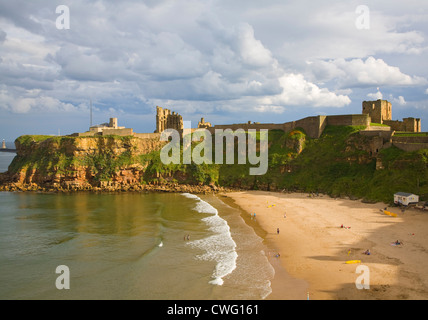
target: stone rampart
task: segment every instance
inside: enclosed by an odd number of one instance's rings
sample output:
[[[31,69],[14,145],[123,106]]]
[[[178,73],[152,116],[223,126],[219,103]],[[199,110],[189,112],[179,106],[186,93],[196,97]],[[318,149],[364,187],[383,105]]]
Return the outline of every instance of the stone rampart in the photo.
[[[155,139],[160,140],[161,133],[134,133],[134,136],[141,139]]]
[[[369,137],[376,137],[376,136],[380,137],[384,139],[384,141],[390,141],[394,131],[378,130],[363,130],[359,132],[362,135]]]
[[[407,152],[411,152],[416,151],[422,149],[428,149],[428,143],[414,143],[396,142],[391,143],[398,148],[402,150]]]
[[[302,128],[310,138],[319,138],[324,130],[326,125],[327,125],[326,116],[312,116],[314,117],[309,117],[295,121],[293,123],[294,125],[292,129],[297,128]]]
[[[264,123],[248,123],[224,125],[215,125],[214,127],[208,128],[211,133],[215,133],[215,129],[230,129],[234,131],[241,129],[246,130],[251,129],[262,130],[260,129],[277,130],[288,132],[297,128],[302,128],[310,138],[319,138],[327,125],[344,126],[352,125],[357,126],[369,126],[370,122],[370,117],[364,114],[362,115],[351,115],[323,116],[321,115],[317,116],[307,117],[296,121],[288,122],[282,124]]]
[[[428,143],[428,136],[400,136],[394,135],[392,138],[392,142],[395,143],[405,143],[409,144],[420,143]]]
[[[104,128],[101,134],[104,136],[109,135],[128,136],[132,136],[134,135],[133,130],[132,128],[116,129]]]
[[[347,115],[337,115],[327,116],[327,125],[342,126],[366,126],[366,127],[370,126],[371,117],[367,114],[351,114]]]

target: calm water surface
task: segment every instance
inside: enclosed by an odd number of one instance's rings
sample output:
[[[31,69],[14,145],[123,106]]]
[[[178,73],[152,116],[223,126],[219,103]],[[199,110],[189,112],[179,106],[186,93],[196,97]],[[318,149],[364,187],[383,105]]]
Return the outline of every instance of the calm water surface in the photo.
[[[17,153],[1,152],[0,153],[0,173],[5,172],[8,170],[8,167],[12,161],[16,154]]]
[[[196,196],[188,194],[138,193],[106,194],[81,193],[67,194],[14,193],[0,191],[0,299],[263,299],[271,292],[270,285],[274,272],[265,255],[262,241],[244,221],[238,210],[229,206],[214,196]],[[54,284],[59,275],[54,272],[59,265],[66,265],[70,271],[70,290],[58,290]]]

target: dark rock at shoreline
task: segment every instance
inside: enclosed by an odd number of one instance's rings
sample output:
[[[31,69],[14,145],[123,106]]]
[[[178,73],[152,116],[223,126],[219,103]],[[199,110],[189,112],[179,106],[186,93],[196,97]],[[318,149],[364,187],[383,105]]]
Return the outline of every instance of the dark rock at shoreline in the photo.
[[[55,183],[40,185],[34,183],[26,184],[18,182],[4,181],[0,181],[0,191],[18,192],[61,192],[65,193],[70,192],[79,192],[83,191],[90,192],[170,192],[183,193],[206,194],[224,192],[236,191],[236,189],[232,188],[219,187],[214,185],[195,185],[172,183],[174,184],[123,184],[108,182],[102,182],[97,186],[93,186],[87,182],[81,183],[74,181],[67,181],[61,184]]]

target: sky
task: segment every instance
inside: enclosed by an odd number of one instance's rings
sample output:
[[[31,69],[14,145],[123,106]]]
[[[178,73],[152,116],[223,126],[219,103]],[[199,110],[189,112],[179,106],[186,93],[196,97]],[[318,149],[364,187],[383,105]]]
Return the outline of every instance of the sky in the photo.
[[[118,117],[119,125],[131,128],[136,132],[154,132],[156,106],[162,106],[180,114],[195,127],[202,116],[214,125],[255,121],[263,123],[282,123],[316,115],[360,114],[363,100],[386,99],[392,103],[392,119],[397,120],[407,117],[421,118],[422,131],[428,131],[428,2],[424,0],[375,0],[370,2],[329,0],[318,1],[254,0],[97,0],[54,1],[50,0],[0,0],[0,139],[11,141],[24,134],[68,134],[87,131],[90,124],[90,105],[93,104],[93,124],[105,123],[112,117]]]

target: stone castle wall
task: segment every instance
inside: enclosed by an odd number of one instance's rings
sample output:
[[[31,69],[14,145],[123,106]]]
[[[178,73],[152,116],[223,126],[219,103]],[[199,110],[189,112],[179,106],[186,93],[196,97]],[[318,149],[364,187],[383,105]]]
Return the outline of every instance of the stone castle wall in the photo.
[[[132,128],[116,129],[111,129],[107,128],[102,131],[102,135],[104,136],[109,135],[129,136],[130,136],[134,135],[133,130]]]
[[[371,119],[371,122],[378,123],[382,124],[384,120],[391,120],[392,118],[391,103],[386,100],[382,100],[380,99],[376,101],[363,101],[362,106],[362,113],[365,114],[369,115]]]
[[[141,139],[155,139],[160,140],[161,133],[134,133],[134,136]]]
[[[384,124],[390,126],[392,130],[396,131],[417,132],[421,132],[421,127],[420,125],[421,123],[419,118],[404,118],[403,121],[394,120],[384,121]]]
[[[225,130],[226,129],[230,129],[234,131],[238,129],[242,129],[246,131],[250,129],[254,129],[259,130],[263,129],[276,130],[274,129],[280,130],[284,130],[284,124],[278,124],[266,123],[262,124],[258,123],[257,124],[253,123],[249,124],[250,123],[244,123],[240,124],[222,125],[215,125],[214,127],[206,128],[212,133],[216,132],[213,130],[217,129],[221,129]]]
[[[292,122],[292,127],[284,131],[290,131],[295,129],[296,128],[302,128],[310,138],[319,138],[324,130],[325,126],[327,125],[326,116],[311,116],[313,117],[308,117]]]
[[[376,123],[384,124],[390,126],[392,130],[398,131],[417,132],[421,132],[421,123],[419,118],[405,118],[401,121],[396,120],[392,120],[392,110],[391,103],[386,100],[380,100],[375,101],[363,101],[362,106],[362,113],[370,116],[371,122]]]
[[[347,126],[351,125],[356,126],[370,126],[370,117],[367,115],[339,115],[337,116],[314,116],[294,121],[281,124],[265,123],[248,123],[225,125],[215,125],[214,127],[208,128],[211,133],[215,133],[215,129],[230,129],[234,131],[238,129],[242,129],[246,131],[249,129],[254,129],[259,130],[263,129],[274,130],[281,130],[285,132],[291,131],[297,128],[302,128],[310,138],[319,138],[327,125],[342,126]]]
[[[428,136],[412,136],[406,137],[398,136],[394,135],[392,138],[392,142],[395,143],[410,143],[408,144],[415,143],[427,143],[428,145]]]
[[[392,145],[396,146],[398,148],[407,152],[411,152],[416,151],[422,149],[428,149],[428,143],[416,143],[408,142],[394,141],[394,139]]]
[[[390,142],[394,132],[395,131],[387,130],[375,130],[369,129],[371,130],[363,130],[359,132],[362,135],[369,137],[373,137],[377,136],[382,138],[385,142]]]
[[[352,114],[348,115],[339,115],[327,116],[327,125],[342,126],[366,126],[366,127],[370,126],[370,116],[366,114]]]

